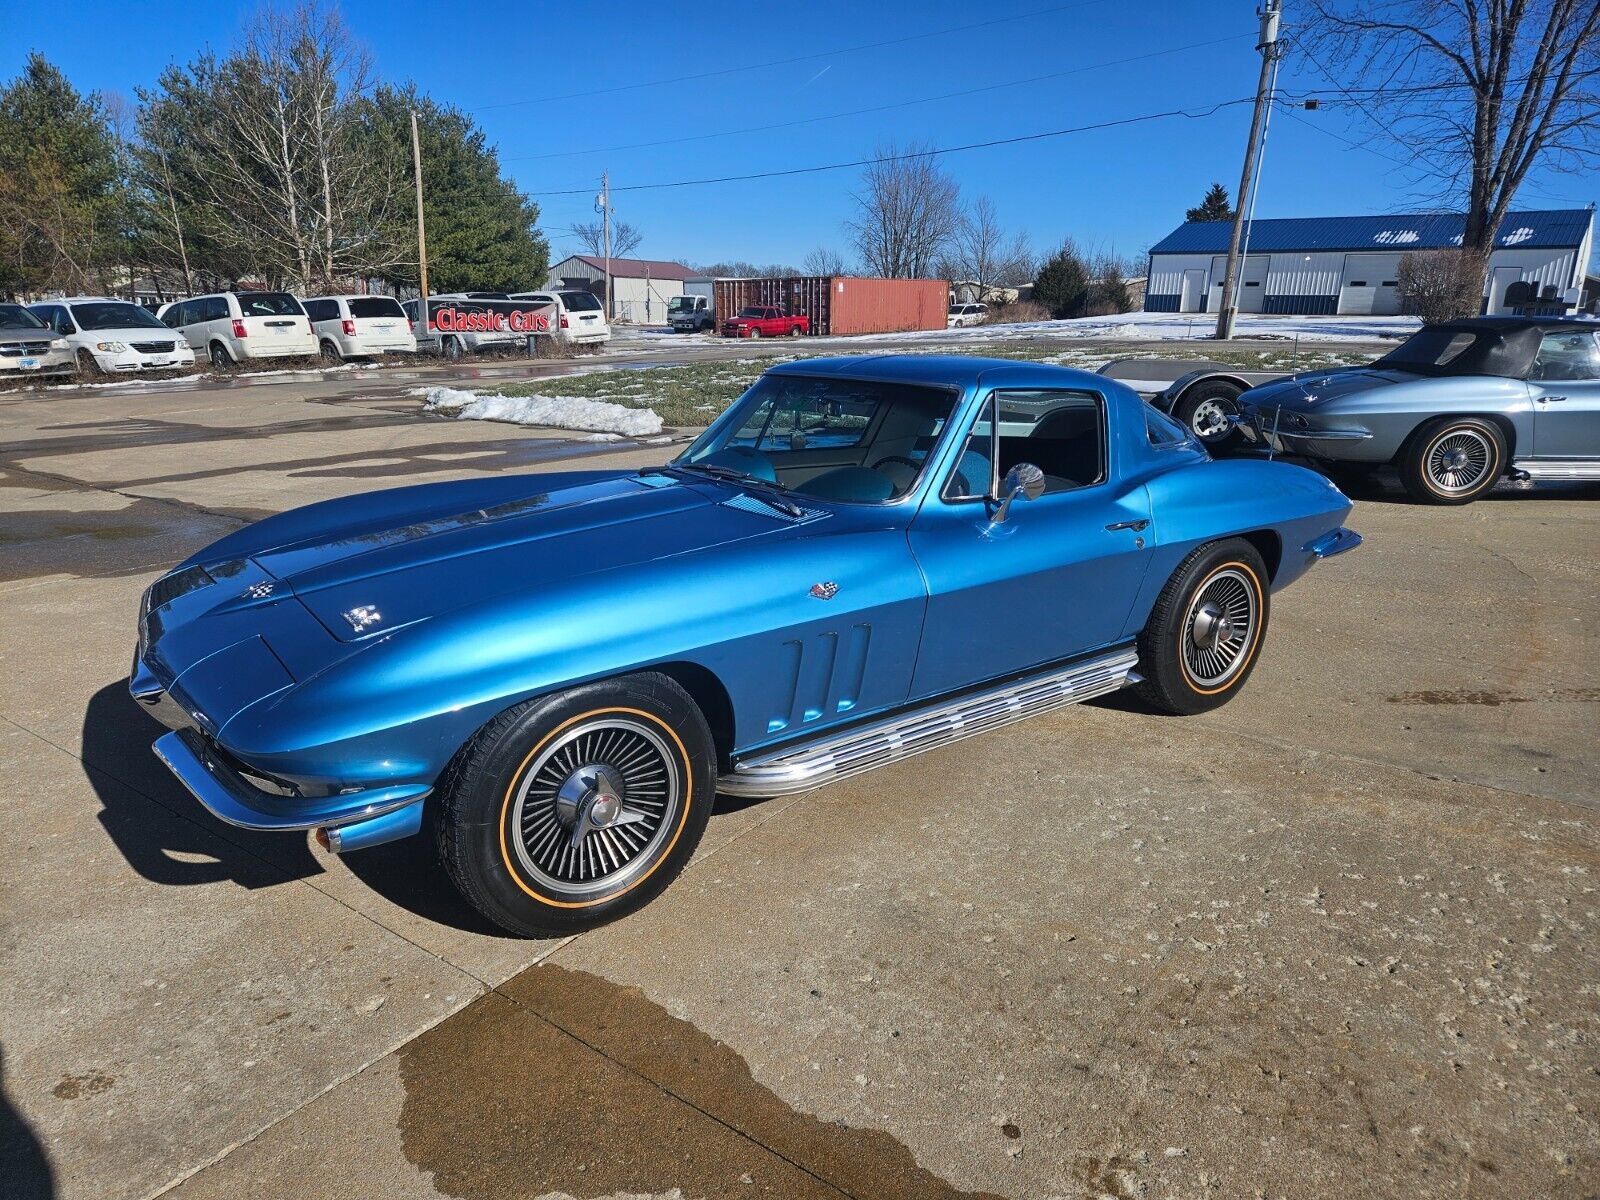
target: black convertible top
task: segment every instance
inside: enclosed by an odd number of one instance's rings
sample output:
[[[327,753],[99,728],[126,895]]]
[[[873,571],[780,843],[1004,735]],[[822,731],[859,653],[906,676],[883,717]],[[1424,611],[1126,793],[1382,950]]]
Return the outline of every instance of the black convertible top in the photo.
[[[1600,332],[1600,322],[1580,321],[1557,317],[1483,317],[1462,319],[1425,327],[1373,365],[1431,376],[1484,375],[1523,379],[1528,377],[1544,333],[1551,331]]]

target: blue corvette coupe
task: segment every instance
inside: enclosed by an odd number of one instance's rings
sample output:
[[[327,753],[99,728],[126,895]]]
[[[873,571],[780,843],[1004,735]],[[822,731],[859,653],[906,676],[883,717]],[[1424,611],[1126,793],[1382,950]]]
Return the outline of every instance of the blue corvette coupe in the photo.
[[[154,750],[201,803],[223,820],[257,830],[315,830],[324,846],[343,852],[432,829],[444,868],[470,902],[499,925],[528,936],[570,932],[625,913],[660,893],[691,856],[718,793],[769,797],[819,786],[1025,717],[1132,685],[1152,708],[1186,715],[1224,704],[1248,679],[1268,625],[1270,594],[1361,539],[1341,526],[1351,505],[1322,475],[1277,461],[1213,461],[1190,434],[1118,382],[1075,370],[994,360],[918,356],[814,359],[773,367],[674,461],[648,470],[519,475],[401,488],[322,503],[262,520],[213,544],[155,582],[143,599],[131,693],[171,727]]]

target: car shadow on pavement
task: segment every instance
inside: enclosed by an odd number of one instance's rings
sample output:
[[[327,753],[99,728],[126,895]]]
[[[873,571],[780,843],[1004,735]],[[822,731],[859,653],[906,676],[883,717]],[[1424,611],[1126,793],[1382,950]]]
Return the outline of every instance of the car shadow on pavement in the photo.
[[[0,1050],[0,1173],[0,1178],[5,1178],[4,1195],[12,1200],[51,1200],[56,1194],[55,1173],[41,1141],[24,1118],[12,1105],[5,1092],[5,1053]]]
[[[420,834],[341,855],[341,861],[363,884],[388,901],[429,922],[472,934],[512,940],[517,937],[488,921],[462,898],[439,863],[433,831],[425,827]]]
[[[125,681],[116,680],[97,691],[86,706],[82,731],[84,773],[101,803],[100,822],[129,865],[146,879],[162,885],[183,886],[231,881],[247,888],[267,887],[320,874],[323,869],[311,852],[303,836],[257,833],[227,825],[209,814],[153,755],[150,745],[167,730],[130,698]]]

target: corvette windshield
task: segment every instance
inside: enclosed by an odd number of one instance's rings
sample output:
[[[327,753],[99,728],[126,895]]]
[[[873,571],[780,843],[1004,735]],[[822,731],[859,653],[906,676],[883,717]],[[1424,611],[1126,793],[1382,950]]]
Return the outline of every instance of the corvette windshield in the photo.
[[[677,465],[718,468],[804,496],[849,502],[879,503],[899,498],[912,489],[952,410],[957,394],[940,388],[885,382],[770,374],[763,377],[676,460]]]

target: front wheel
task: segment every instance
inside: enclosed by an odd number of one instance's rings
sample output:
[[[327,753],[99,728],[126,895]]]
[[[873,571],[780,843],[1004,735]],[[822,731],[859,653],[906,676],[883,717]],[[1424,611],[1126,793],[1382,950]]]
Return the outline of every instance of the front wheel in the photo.
[[[1243,389],[1222,379],[1192,386],[1174,408],[1173,415],[1182,422],[1211,450],[1231,449],[1243,441],[1242,436],[1231,421],[1239,415],[1238,399]]]
[[[1221,706],[1240,690],[1251,673],[1267,627],[1269,611],[1266,568],[1259,551],[1243,539],[1230,539],[1197,548],[1180,564],[1160,594],[1138,642],[1141,698],[1157,711],[1189,716]]]
[[[101,377],[105,375],[94,355],[86,349],[80,349],[76,356],[76,371],[80,380],[87,380]]]
[[[1504,469],[1506,457],[1505,437],[1494,422],[1476,417],[1445,417],[1426,424],[1416,431],[1400,454],[1401,481],[1412,498],[1425,503],[1453,505],[1467,504],[1492,490]]]
[[[465,898],[494,923],[523,936],[565,936],[634,911],[660,893],[684,867],[702,836],[716,795],[716,753],[706,721],[689,695],[670,678],[654,672],[584,686],[522,704],[490,722],[457,757],[440,783],[439,846],[443,866]]]
[[[762,336],[762,331],[758,328],[751,328],[749,332],[750,339],[760,339]]]

